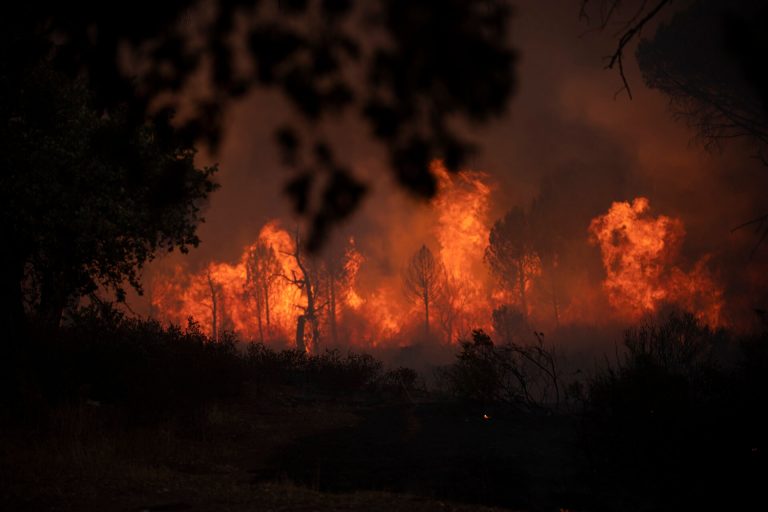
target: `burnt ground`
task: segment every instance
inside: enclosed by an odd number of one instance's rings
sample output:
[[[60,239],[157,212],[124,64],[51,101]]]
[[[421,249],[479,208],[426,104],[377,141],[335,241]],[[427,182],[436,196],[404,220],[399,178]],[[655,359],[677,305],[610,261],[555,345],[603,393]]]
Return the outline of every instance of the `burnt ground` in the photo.
[[[209,407],[193,417],[176,418],[159,425],[137,426],[106,405],[84,404],[59,411],[55,428],[40,432],[34,429],[4,431],[0,440],[0,510],[159,510],[198,511],[213,510],[482,510],[488,507],[522,510],[595,510],[585,481],[586,465],[579,455],[573,422],[569,417],[496,410],[446,403],[383,403],[364,398],[300,397],[288,392],[273,394],[270,399],[245,396],[236,401]]]
[[[360,489],[384,490],[464,503],[490,505],[529,510],[555,510],[586,506],[578,469],[578,452],[569,418],[484,410],[479,407],[465,407],[455,404],[423,403],[412,405],[370,407],[358,411],[359,423],[301,439],[269,460],[259,474],[268,479],[276,468],[293,481],[328,492],[349,492]]]

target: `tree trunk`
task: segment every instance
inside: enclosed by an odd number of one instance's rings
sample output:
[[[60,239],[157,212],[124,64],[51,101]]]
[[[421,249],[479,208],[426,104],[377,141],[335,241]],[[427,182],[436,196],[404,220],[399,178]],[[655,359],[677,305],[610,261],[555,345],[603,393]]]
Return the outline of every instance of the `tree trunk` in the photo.
[[[260,342],[263,343],[264,341],[263,325],[262,318],[262,307],[263,297],[261,297],[260,293],[257,293],[257,320],[259,336]]]
[[[296,247],[294,256],[297,264],[302,274],[302,281],[305,291],[307,299],[307,306],[303,315],[299,317],[297,329],[297,348],[302,351],[306,351],[307,349],[304,339],[304,325],[307,320],[313,321],[313,328],[312,332],[313,338],[313,344],[317,343],[319,333],[317,327],[315,305],[315,296],[316,290],[313,284],[308,271],[301,260],[299,240],[297,233],[296,238]],[[298,335],[301,330],[301,336]]]
[[[330,273],[329,298],[329,319],[331,334],[331,338],[334,345],[337,343],[337,335],[336,302],[336,295],[335,291],[336,286],[335,279],[332,273]]]
[[[264,295],[265,315],[267,329],[269,330],[270,324],[270,316],[269,293],[269,284],[265,282],[263,291]]]
[[[213,303],[212,306],[212,339],[214,342],[218,342],[218,332],[217,319],[218,321],[217,314],[217,303],[215,291],[212,296]]]
[[[430,330],[429,327],[429,295],[427,291],[426,290],[423,297],[425,308],[425,335],[428,339]]]
[[[310,320],[312,325],[312,347],[316,353],[320,352],[319,351],[319,343],[320,339],[319,324],[317,317],[313,316]]]
[[[296,341],[296,347],[298,351],[303,353],[306,352],[306,347],[304,341],[304,332],[305,324],[306,320],[305,315],[300,315],[297,320]]]
[[[212,333],[211,337],[214,342],[218,342],[218,328],[217,324],[218,318],[218,309],[217,292],[215,284],[209,272],[208,273],[208,282],[211,294],[212,306],[211,305],[212,313]]]

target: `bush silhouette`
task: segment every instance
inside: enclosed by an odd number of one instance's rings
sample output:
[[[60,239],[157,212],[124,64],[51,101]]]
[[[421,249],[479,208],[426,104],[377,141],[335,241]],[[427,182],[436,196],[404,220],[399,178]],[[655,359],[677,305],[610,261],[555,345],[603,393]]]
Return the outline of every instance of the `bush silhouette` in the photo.
[[[624,338],[625,353],[615,365],[598,370],[589,383],[585,414],[584,433],[585,448],[596,473],[633,496],[643,496],[648,503],[636,504],[637,509],[662,503],[674,509],[708,508],[713,506],[729,508],[756,498],[760,488],[759,449],[765,442],[766,422],[765,375],[768,370],[765,357],[767,337],[763,334],[753,339],[736,341],[723,330],[715,331],[701,324],[689,313],[671,312],[665,316],[627,331]]]

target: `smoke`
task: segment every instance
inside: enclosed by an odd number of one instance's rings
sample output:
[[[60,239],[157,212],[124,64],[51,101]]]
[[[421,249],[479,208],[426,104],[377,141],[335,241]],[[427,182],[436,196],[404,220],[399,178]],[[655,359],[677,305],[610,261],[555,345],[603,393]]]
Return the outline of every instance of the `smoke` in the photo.
[[[674,265],[689,273],[704,257],[708,273],[723,292],[723,317],[729,325],[748,325],[752,320],[752,309],[765,304],[765,246],[750,260],[750,252],[757,239],[748,228],[731,233],[732,228],[763,213],[762,193],[768,181],[766,170],[737,142],[714,154],[690,142],[693,134],[669,115],[666,97],[645,87],[633,59],[625,61],[634,99],[614,95],[621,85],[618,76],[602,69],[601,58],[613,44],[609,36],[585,35],[572,2],[540,2],[518,1],[511,36],[522,57],[519,66],[520,85],[506,116],[485,127],[464,126],[463,130],[483,148],[466,167],[483,173],[488,195],[479,215],[485,222],[469,228],[479,234],[515,205],[528,210],[534,202],[546,211],[563,243],[565,255],[559,261],[561,313],[568,326],[555,327],[544,285],[538,284],[531,301],[545,327],[564,343],[568,333],[584,341],[590,337],[583,329],[614,333],[619,322],[610,315],[611,307],[603,286],[607,276],[599,246],[588,242],[591,220],[607,213],[613,203],[647,197],[655,214],[678,219],[684,230]],[[396,325],[400,335],[395,347],[418,336],[418,304],[409,304],[402,295],[401,272],[412,253],[424,244],[438,253],[450,240],[440,238],[440,214],[456,203],[444,204],[441,211],[400,191],[389,176],[383,151],[372,143],[355,119],[344,118],[321,127],[356,173],[370,184],[370,192],[358,213],[332,235],[329,248],[352,238],[363,259],[355,287],[369,304],[365,314],[388,316],[380,325]],[[167,256],[146,270],[147,279],[183,262],[188,272],[201,272],[211,261],[236,265],[247,245],[252,244],[263,226],[272,219],[281,219],[284,228],[295,224],[282,189],[288,176],[281,164],[272,137],[273,129],[292,114],[278,96],[256,93],[228,113],[224,142],[218,158],[222,188],[212,198],[200,235],[204,243],[188,257]],[[341,312],[350,333],[362,333],[368,319],[359,311]],[[487,312],[493,307],[485,281],[481,292],[470,292],[475,305]],[[468,264],[479,276],[482,254]],[[489,328],[490,318],[477,322],[475,326]],[[392,334],[381,331],[377,344]]]

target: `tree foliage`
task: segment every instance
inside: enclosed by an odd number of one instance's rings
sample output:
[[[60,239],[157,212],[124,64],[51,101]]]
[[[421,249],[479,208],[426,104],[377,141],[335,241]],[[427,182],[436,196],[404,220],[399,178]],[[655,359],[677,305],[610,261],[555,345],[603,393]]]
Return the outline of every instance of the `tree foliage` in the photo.
[[[249,251],[246,266],[246,282],[244,291],[248,297],[254,301],[255,311],[259,333],[259,342],[263,343],[265,339],[265,332],[269,334],[271,324],[270,305],[273,292],[273,284],[280,275],[282,268],[273,247],[260,239]]]
[[[489,236],[489,244],[486,250],[485,259],[494,274],[502,281],[509,293],[514,294],[519,298],[521,311],[527,319],[528,311],[526,288],[540,269],[540,262],[538,254],[534,250],[532,231],[529,218],[524,210],[518,207],[510,210],[492,226]]]
[[[129,123],[125,109],[104,110],[96,108],[93,96],[82,79],[71,80],[44,63],[25,70],[24,74],[0,74],[0,116],[4,121],[0,126],[0,212],[5,224],[7,245],[2,252],[0,291],[3,309],[11,325],[18,325],[25,307],[52,325],[57,324],[67,300],[91,293],[102,287],[116,292],[119,301],[124,298],[126,284],[141,291],[140,274],[142,266],[160,251],[178,248],[183,251],[198,244],[196,225],[203,220],[200,209],[216,186],[212,180],[216,167],[196,168],[194,163],[195,149],[176,137],[167,117],[140,124]]]
[[[625,90],[631,99],[631,89],[623,70],[623,56],[631,42],[640,39],[636,54],[646,85],[661,91],[669,97],[674,114],[695,129],[698,137],[707,147],[717,147],[725,139],[745,136],[758,145],[759,156],[765,160],[763,153],[767,142],[766,115],[768,111],[768,71],[760,64],[768,46],[765,28],[768,24],[768,9],[761,0],[698,0],[682,4],[683,8],[673,11],[672,0],[641,1],[605,0],[581,0],[580,18],[590,24],[594,17],[598,22],[592,29],[601,30],[617,26],[615,50],[608,57],[607,69],[618,68]],[[662,23],[651,38],[641,38],[644,28],[670,11],[675,13],[669,22]]]
[[[231,103],[256,88],[278,91],[293,105],[295,115],[274,129],[286,163],[297,171],[286,188],[297,212],[313,221],[308,247],[317,247],[329,226],[353,213],[366,189],[318,129],[324,122],[350,112],[369,128],[374,139],[387,149],[393,174],[403,187],[421,196],[433,196],[437,186],[427,167],[432,158],[441,157],[455,170],[471,146],[458,135],[450,120],[460,119],[481,123],[502,112],[513,90],[515,54],[508,46],[509,5],[502,0],[446,0],[438,4],[425,0],[352,1],[348,0],[176,0],[164,2],[121,1],[102,6],[83,1],[64,4],[47,0],[31,0],[7,9],[0,24],[0,52],[7,69],[16,70],[51,55],[58,69],[69,76],[83,75],[94,92],[98,108],[126,105],[129,120],[139,123],[158,112],[185,111],[179,129],[191,140],[204,140],[215,150],[221,140],[224,115]]]
[[[756,62],[742,62],[743,45],[752,46],[752,50],[761,55],[759,45],[768,43],[763,34],[765,27],[758,24],[768,19],[768,12],[763,3],[751,1],[725,2],[700,2],[678,13],[667,23],[660,26],[652,39],[642,40],[637,50],[637,57],[645,82],[650,88],[657,89],[669,97],[672,110],[676,117],[683,120],[696,131],[697,137],[706,147],[717,147],[726,139],[745,137],[758,146],[761,156],[768,144],[768,121],[765,98],[755,79],[763,71],[755,68],[762,67]]]
[[[420,249],[413,254],[403,274],[404,289],[409,297],[423,305],[425,317],[425,334],[429,337],[430,327],[430,308],[440,296],[446,284],[446,273],[442,263],[435,258],[430,249],[423,244]]]

